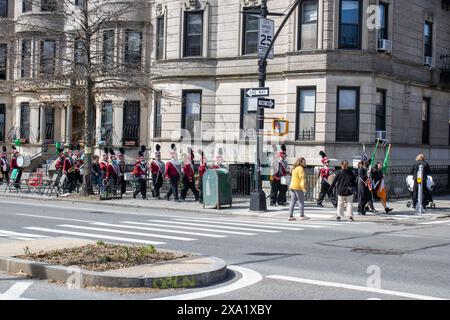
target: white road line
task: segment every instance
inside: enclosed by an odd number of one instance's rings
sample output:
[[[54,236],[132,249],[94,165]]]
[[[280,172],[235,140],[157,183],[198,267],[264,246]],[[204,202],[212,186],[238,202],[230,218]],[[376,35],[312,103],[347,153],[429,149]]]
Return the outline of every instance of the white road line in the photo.
[[[322,281],[308,279],[293,277],[278,275],[272,275],[270,276],[266,276],[266,278],[289,281],[308,284],[320,286],[333,287],[366,292],[383,294],[409,298],[413,299],[424,300],[447,300],[443,298],[434,297],[403,292],[368,287],[352,285],[339,283]]]
[[[0,294],[0,300],[27,300],[29,299],[21,298],[21,295],[25,293],[25,292],[33,283],[34,282],[27,281],[25,282],[20,282],[16,283],[9,289],[3,294]]]
[[[204,231],[208,231],[218,233],[232,234],[239,235],[256,235],[255,233],[251,233],[234,231],[223,230],[219,230],[204,228],[192,227],[180,226],[164,224],[150,223],[133,222],[129,221],[125,221],[121,222],[124,223],[136,225],[140,225],[147,226],[145,225],[153,226],[164,227],[182,229],[195,230]]]
[[[437,221],[427,222],[419,223],[419,225],[425,225],[440,224],[449,223],[450,221],[450,220],[440,220],[442,221]]]
[[[0,234],[2,234],[10,236],[26,237],[29,238],[46,238],[46,236],[39,235],[26,233],[22,233],[5,230],[0,230]]]
[[[250,231],[269,232],[281,232],[279,231],[269,230],[272,229],[280,229],[280,227],[261,226],[249,224],[247,223],[240,223],[224,222],[212,220],[199,220],[189,219],[177,218],[172,220],[177,221],[184,221],[189,222],[187,221],[196,222],[210,224],[214,224],[212,225],[208,225],[215,227],[216,225],[219,227],[223,227],[223,225],[228,226],[228,225],[235,226],[254,227],[252,226],[259,228],[265,228],[263,229],[246,229]],[[300,231],[304,229],[297,228],[293,230],[295,230]],[[241,230],[245,230],[245,227],[244,229]]]
[[[198,292],[191,293],[152,299],[150,300],[188,300],[199,299],[218,295],[223,294],[244,288],[256,284],[264,278],[259,273],[253,270],[246,268],[235,266],[228,266],[227,268],[231,270],[242,274],[242,278],[235,282],[227,286],[217,288]]]
[[[30,241],[30,240],[34,240],[37,238],[33,238],[19,237],[9,236],[0,234],[0,237],[8,238],[9,239],[21,240]]]
[[[273,229],[288,230],[292,230],[296,231],[301,229],[297,228],[297,226],[313,228],[322,228],[325,226],[310,225],[301,223],[281,224],[248,220],[236,219],[230,219],[224,220],[226,219],[196,218],[191,218],[190,221],[201,221],[217,223],[233,225],[242,225],[247,226],[249,225],[259,227],[267,227]],[[289,224],[289,227],[285,226]]]
[[[16,215],[23,216],[34,217],[46,219],[50,219],[68,221],[76,222],[80,222],[91,223],[96,221],[83,220],[77,219],[64,218],[51,216],[49,216],[36,215],[21,213],[16,213]]]
[[[190,225],[193,226],[203,226],[207,227],[218,228],[236,230],[252,231],[257,232],[274,233],[278,233],[281,231],[270,230],[266,230],[251,228],[245,228],[237,227],[225,226],[217,225],[202,223],[195,223],[181,222],[184,221],[190,221],[192,220],[174,219],[175,220],[181,220],[179,221],[175,221],[155,220],[149,220],[147,221],[154,222],[160,222],[172,224]]]
[[[24,229],[27,229],[52,233],[71,235],[90,238],[103,239],[118,241],[145,244],[160,245],[165,244],[165,242],[161,242],[145,240],[130,238],[116,237],[97,234],[85,233],[62,230],[44,228],[36,227],[28,227]]]
[[[168,233],[175,233],[192,235],[208,237],[217,238],[224,238],[228,237],[224,235],[219,235],[203,233],[192,232],[176,230],[170,230],[158,228],[153,228],[134,226],[117,224],[113,224],[98,222],[96,222],[91,224],[95,225],[120,228],[124,228],[140,230],[154,231],[158,231]]]
[[[172,236],[157,234],[146,233],[140,232],[136,232],[126,231],[114,229],[101,228],[89,227],[73,225],[58,225],[58,227],[70,228],[75,229],[88,230],[104,232],[111,233],[124,234],[142,236],[146,237],[159,238],[174,240],[185,241],[195,241],[199,239]]]

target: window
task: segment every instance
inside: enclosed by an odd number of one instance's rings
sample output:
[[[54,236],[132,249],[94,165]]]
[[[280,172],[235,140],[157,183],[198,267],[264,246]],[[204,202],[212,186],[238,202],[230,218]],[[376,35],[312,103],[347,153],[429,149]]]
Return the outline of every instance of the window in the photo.
[[[430,107],[431,99],[429,98],[424,98],[422,104],[422,144],[430,145]]]
[[[316,98],[316,90],[314,86],[310,88],[298,88],[297,107],[297,115],[296,140],[311,141],[315,139],[315,120]]]
[[[339,40],[339,48],[346,49],[360,49],[361,45],[361,0],[341,0],[340,15]]]
[[[376,97],[376,131],[386,131],[386,91],[384,90],[377,90]]]
[[[23,13],[27,12],[32,11],[32,0],[22,0],[22,11]]]
[[[245,89],[241,89],[241,105],[240,120],[241,138],[257,139],[256,138],[257,112],[257,99],[248,98],[245,93]]]
[[[198,129],[199,129],[198,124],[201,120],[201,103],[202,93],[199,91],[183,91],[182,118],[181,128],[186,130],[190,133],[191,139],[200,138],[195,134],[199,134]]]
[[[30,107],[28,102],[22,102],[20,105],[20,139],[24,142],[29,142],[30,134]]]
[[[114,40],[115,34],[114,30],[107,30],[103,31],[103,55],[102,53],[103,59],[103,67],[105,70],[109,70],[114,67],[114,55],[115,49]]]
[[[113,139],[113,110],[112,101],[103,101],[102,105],[101,114],[101,139],[105,144],[106,145],[112,145]]]
[[[184,38],[184,57],[189,57],[202,56],[203,38],[203,12],[186,12],[185,15]]]
[[[75,70],[76,72],[80,72],[83,70],[83,66],[85,61],[85,53],[83,41],[82,39],[76,39],[74,42],[74,56]]]
[[[380,28],[378,31],[378,39],[382,39],[387,40],[389,39],[388,30],[388,20],[389,22],[388,16],[389,18],[388,11],[388,4],[384,2],[380,1],[378,8],[380,13]]]
[[[5,142],[5,131],[6,115],[6,111],[5,104],[0,104],[0,142]]]
[[[126,30],[126,37],[125,60],[125,64],[128,69],[139,70],[141,67],[141,54],[142,36],[142,32],[136,31]]]
[[[43,40],[42,42],[41,40],[40,57],[40,72],[41,74],[52,75],[55,73],[56,57],[56,42],[53,40]]]
[[[41,0],[41,11],[50,12],[56,11],[57,0]]]
[[[53,143],[54,139],[55,116],[54,109],[48,106],[46,107],[45,108],[45,126],[46,124],[45,131],[45,140],[50,143]]]
[[[7,45],[5,44],[0,44],[0,80],[6,80],[7,76]]]
[[[0,0],[0,17],[8,18],[8,0]]]
[[[307,1],[303,1],[300,7],[300,27],[299,34],[300,38],[299,43],[299,50],[316,49],[317,47],[317,29],[318,7],[318,0],[309,0]]]
[[[81,8],[84,8],[85,1],[83,0],[75,0],[75,5]]]
[[[248,14],[244,13],[243,24],[243,55],[252,54],[256,54],[258,50],[258,45],[259,23],[259,16],[247,13]],[[255,8],[245,9],[246,10],[255,10]]]
[[[124,120],[122,138],[123,136],[123,144],[126,146],[138,146],[139,144],[140,115],[140,101],[124,101],[123,122]]]
[[[27,39],[23,39],[21,45],[21,78],[26,78],[31,77],[31,40]]]
[[[351,142],[357,142],[359,139],[359,88],[354,88],[338,87],[337,115],[336,126],[336,141]]]
[[[155,92],[154,97],[154,132],[153,137],[156,138],[161,138],[162,128],[162,122],[161,101],[161,93],[159,92]]]
[[[425,57],[432,57],[433,55],[433,45],[432,41],[433,35],[433,24],[430,22],[425,22],[424,29],[424,53]]]
[[[156,42],[157,40],[156,47],[156,58],[159,59],[163,59],[164,57],[164,16],[161,16],[157,18],[157,35]]]

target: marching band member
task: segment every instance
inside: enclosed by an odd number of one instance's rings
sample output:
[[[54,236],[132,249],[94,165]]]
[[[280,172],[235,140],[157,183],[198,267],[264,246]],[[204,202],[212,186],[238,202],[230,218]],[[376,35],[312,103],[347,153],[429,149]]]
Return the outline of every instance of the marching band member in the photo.
[[[213,169],[223,169],[228,170],[227,165],[226,167],[223,163],[223,150],[224,149],[220,148],[218,149],[218,153],[216,157],[216,161],[214,165],[210,168]]]
[[[152,181],[154,189],[152,193],[154,198],[160,199],[160,188],[162,187],[164,179],[165,173],[165,166],[164,162],[161,161],[161,153],[160,151],[161,147],[158,143],[155,148],[156,149],[155,154],[155,158],[151,163],[151,167]]]
[[[199,201],[201,205],[203,202],[203,177],[206,172],[208,169],[207,160],[202,150],[199,150],[199,153],[201,157],[201,163],[198,170],[199,172]]]
[[[178,189],[178,184],[182,174],[181,170],[181,165],[177,158],[177,153],[175,144],[171,144],[171,160],[166,163],[165,170],[165,178],[170,181],[170,189],[164,198],[169,201],[172,194],[174,195],[175,201],[179,202]]]
[[[83,177],[81,174],[81,167],[82,167],[84,162],[81,158],[80,152],[79,149],[80,148],[79,145],[75,148],[78,148],[74,151],[73,160],[75,161],[73,161],[75,169],[74,174],[75,183],[77,183],[81,185],[83,182]]]
[[[104,152],[102,156],[102,160],[100,163],[100,167],[102,174],[102,179],[105,179],[106,177],[107,168],[109,163],[109,155],[108,157],[109,150],[106,146],[104,149]]]
[[[119,182],[121,186],[121,193],[122,195],[126,193],[126,186],[125,173],[126,169],[125,158],[125,149],[123,148],[119,148],[119,153],[118,160],[120,168],[119,178]]]
[[[55,163],[55,172],[57,175],[57,180],[55,181],[60,181],[60,179],[63,173],[63,169],[65,158],[64,152],[64,148],[58,148],[57,150],[58,154],[59,152],[58,157]]]
[[[335,208],[337,207],[337,202],[332,190],[330,188],[330,184],[328,179],[331,175],[335,175],[334,170],[329,167],[330,161],[329,159],[323,151],[320,151],[320,155],[322,156],[322,160],[323,168],[320,169],[319,174],[320,183],[321,185],[319,197],[317,200],[317,207],[323,207],[322,203],[326,195],[328,196],[332,203]]]
[[[71,155],[72,154],[72,150],[70,147],[65,156],[63,167],[63,172],[66,176],[66,190],[67,188],[69,193],[73,192],[75,185],[75,166],[74,161]]]
[[[120,166],[116,159],[115,153],[113,149],[111,147],[109,150],[110,155],[110,159],[109,163],[107,167],[106,175],[106,179],[109,187],[113,186],[117,186],[119,182],[120,168]]]
[[[286,160],[287,155],[286,152],[287,151],[286,147],[283,143],[281,146],[281,152],[279,152],[279,157],[275,158],[273,162],[273,180],[271,183],[271,192],[270,196],[271,202],[271,206],[281,205],[284,206],[287,204],[286,199],[287,185],[281,184],[281,177],[287,176],[288,172],[288,164]]]
[[[3,151],[0,157],[0,170],[2,174],[2,179],[1,177],[0,182],[4,182],[9,183],[9,174],[11,169],[7,154],[7,149],[5,145],[4,147],[3,145],[2,150]]]
[[[188,154],[185,154],[184,159],[184,164],[182,169],[183,175],[183,188],[181,192],[181,201],[185,201],[186,196],[189,189],[192,191],[195,197],[195,201],[199,201],[199,195],[198,191],[195,186],[195,174],[193,162],[194,156],[193,150],[189,147]]]
[[[145,146],[141,146],[141,150],[138,153],[138,158],[136,162],[132,173],[138,180],[138,182],[136,186],[136,190],[133,193],[133,198],[136,198],[137,194],[141,193],[142,197],[142,199],[146,200],[147,184],[147,179],[148,167],[144,155],[146,148]]]

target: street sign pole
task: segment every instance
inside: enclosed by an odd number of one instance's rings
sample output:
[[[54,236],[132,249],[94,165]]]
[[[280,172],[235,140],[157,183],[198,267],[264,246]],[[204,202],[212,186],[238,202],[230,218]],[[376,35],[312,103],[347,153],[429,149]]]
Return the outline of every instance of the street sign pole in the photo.
[[[250,199],[250,211],[267,211],[266,195],[262,189],[261,162],[261,156],[263,149],[263,139],[264,117],[264,107],[257,107],[257,126],[256,130],[257,134],[256,167],[256,180],[254,192],[251,192]],[[270,42],[264,57],[260,58],[258,62],[258,76],[260,89],[261,88],[265,87],[267,64],[267,60],[276,40],[289,18],[298,6],[300,1],[301,0],[297,0],[288,13],[277,31],[274,37]],[[260,16],[265,19],[269,15],[277,15],[268,12],[267,3],[268,0],[261,0]]]

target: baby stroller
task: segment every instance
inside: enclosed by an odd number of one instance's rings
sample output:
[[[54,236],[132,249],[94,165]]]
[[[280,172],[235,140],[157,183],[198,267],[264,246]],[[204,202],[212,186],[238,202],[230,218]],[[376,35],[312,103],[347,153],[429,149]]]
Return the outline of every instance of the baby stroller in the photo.
[[[433,202],[432,193],[434,192],[435,188],[435,184],[433,178],[430,176],[428,176],[427,181],[426,188],[429,190],[425,190],[424,194],[425,198],[425,207],[429,206],[429,208],[434,209],[436,208],[436,204]],[[414,187],[414,179],[412,175],[409,175],[406,180],[406,183],[412,199]],[[412,200],[409,200],[406,205],[409,209],[412,205]]]

